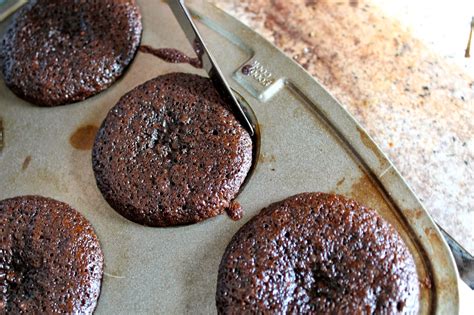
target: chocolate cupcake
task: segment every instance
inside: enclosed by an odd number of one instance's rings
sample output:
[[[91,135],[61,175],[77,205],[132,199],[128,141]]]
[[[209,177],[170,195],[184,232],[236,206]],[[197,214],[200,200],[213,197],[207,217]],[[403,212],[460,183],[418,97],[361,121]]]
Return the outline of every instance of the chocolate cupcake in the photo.
[[[151,80],[137,87],[122,97],[109,113],[98,132],[92,152],[93,167],[98,187],[109,204],[118,212],[128,219],[144,225],[155,226],[170,226],[194,223],[218,215],[231,206],[231,202],[238,192],[250,168],[252,159],[252,139],[229,110],[209,79],[195,75],[182,73],[171,73]]]
[[[6,84],[16,95],[40,106],[57,106],[83,100],[107,88],[121,75],[136,53],[140,40],[142,29],[141,16],[135,0],[70,1],[66,0],[35,0],[24,6],[17,14],[9,26],[3,38],[1,51],[2,69]]]
[[[217,309],[220,314],[269,313],[351,314],[358,313],[370,314],[417,313],[418,307],[419,285],[414,261],[404,242],[392,226],[381,218],[376,212],[342,196],[319,193],[303,193],[273,204],[263,210],[240,229],[230,242],[222,259],[219,269],[216,298]]]
[[[40,196],[24,196],[0,201],[1,243],[0,270],[0,314],[47,314],[58,313],[91,314],[95,308],[99,295],[103,269],[103,255],[97,237],[88,221],[79,213],[64,203]]]

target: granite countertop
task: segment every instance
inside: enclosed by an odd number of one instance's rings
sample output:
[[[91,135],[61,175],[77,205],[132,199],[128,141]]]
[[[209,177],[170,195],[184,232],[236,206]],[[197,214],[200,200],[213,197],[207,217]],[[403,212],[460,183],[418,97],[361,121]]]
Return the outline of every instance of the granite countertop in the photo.
[[[251,27],[292,57],[324,85],[363,126],[392,161],[438,223],[470,252],[474,254],[474,136],[474,68],[474,60],[451,60],[434,45],[429,43],[388,13],[382,0],[213,0],[215,4]],[[459,51],[463,53],[467,43],[470,20],[466,20],[465,41]]]

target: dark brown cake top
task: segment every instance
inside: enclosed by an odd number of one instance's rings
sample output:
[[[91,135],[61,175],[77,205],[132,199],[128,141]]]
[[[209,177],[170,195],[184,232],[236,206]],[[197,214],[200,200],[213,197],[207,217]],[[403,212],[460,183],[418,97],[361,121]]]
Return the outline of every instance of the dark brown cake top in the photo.
[[[103,270],[103,255],[97,237],[88,221],[80,214],[66,204],[52,199],[36,196],[24,196],[0,201],[1,248],[0,265],[0,314],[45,314],[60,313],[91,314],[95,308],[99,294]]]
[[[140,12],[134,0],[98,0],[84,1],[58,0],[33,0],[21,9],[9,26],[3,38],[1,51],[3,75],[7,86],[19,96],[38,105],[45,106],[55,106],[80,101],[101,91],[108,87],[123,73],[124,69],[132,60],[139,44],[142,29]]]
[[[361,313],[368,314],[417,313],[419,286],[414,261],[405,244],[396,231],[374,211],[341,196],[318,193],[304,193],[270,205],[240,229],[227,247],[219,268],[216,299],[218,312],[222,314],[261,313],[275,313],[350,314]]]
[[[98,132],[93,150],[93,166],[98,186],[105,198],[114,209],[130,220],[146,225],[155,226],[168,226],[194,223],[218,215],[224,211],[238,192],[251,166],[252,154],[252,142],[250,137],[226,106],[209,79],[195,75],[180,73],[171,73],[151,80],[137,87],[121,98],[117,105],[110,111]]]

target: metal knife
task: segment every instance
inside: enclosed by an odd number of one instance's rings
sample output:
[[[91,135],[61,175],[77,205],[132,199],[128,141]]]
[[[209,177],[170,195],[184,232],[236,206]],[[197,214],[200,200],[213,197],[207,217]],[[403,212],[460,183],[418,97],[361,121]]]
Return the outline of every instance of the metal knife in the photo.
[[[0,23],[22,6],[27,3],[27,0],[0,0]]]
[[[460,276],[463,281],[474,291],[474,257],[465,249],[453,238],[441,227],[441,226],[437,225],[450,248],[455,260],[458,270]]]
[[[246,113],[234,95],[230,87],[224,77],[215,60],[204,43],[200,34],[196,26],[192,20],[191,16],[184,4],[184,0],[169,0],[167,2],[190,43],[193,47],[201,61],[204,69],[208,74],[222,97],[230,103],[233,111],[237,118],[252,137],[254,134],[255,127]]]

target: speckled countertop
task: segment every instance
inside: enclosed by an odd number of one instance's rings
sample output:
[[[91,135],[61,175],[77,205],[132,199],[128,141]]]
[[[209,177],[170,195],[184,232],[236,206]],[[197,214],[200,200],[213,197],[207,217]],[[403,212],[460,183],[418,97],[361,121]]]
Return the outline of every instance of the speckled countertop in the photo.
[[[251,27],[291,56],[323,84],[363,126],[389,157],[438,223],[473,254],[474,247],[474,70],[466,61],[454,62],[407,28],[400,22],[385,12],[380,0],[213,0],[215,4]],[[469,20],[466,20],[465,38],[467,43]]]

